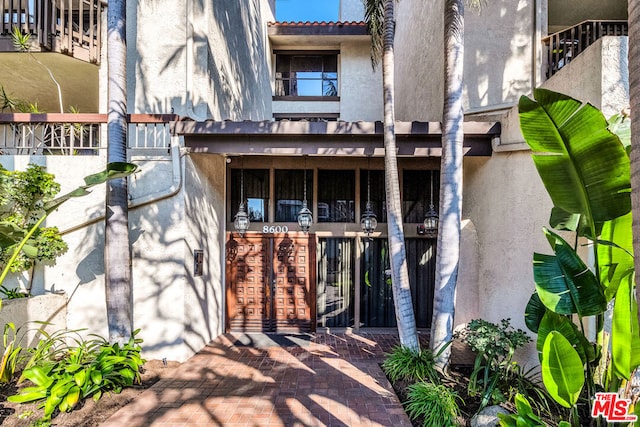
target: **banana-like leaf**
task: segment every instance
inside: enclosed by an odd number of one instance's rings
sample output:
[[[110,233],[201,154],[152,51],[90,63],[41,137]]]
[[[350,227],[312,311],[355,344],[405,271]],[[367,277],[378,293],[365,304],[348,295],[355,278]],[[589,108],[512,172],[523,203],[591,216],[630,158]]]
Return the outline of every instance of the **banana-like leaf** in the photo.
[[[540,358],[544,358],[543,347],[549,334],[553,332],[557,332],[563,335],[571,344],[579,356],[583,364],[595,360],[596,356],[595,350],[591,344],[572,321],[568,318],[557,314],[551,311],[547,311],[539,325],[538,336],[536,345]]]
[[[620,283],[621,278],[627,276],[634,268],[633,248],[632,239],[632,213],[625,215],[604,223],[600,237],[597,243],[598,267],[600,271],[600,280],[605,289],[605,295],[607,300],[611,300],[615,295]]]
[[[26,232],[15,224],[11,222],[5,221],[0,221],[0,248],[6,248],[13,245],[17,243],[24,238]]]
[[[552,331],[546,338],[543,348],[543,356],[541,364],[543,382],[548,392],[556,402],[565,407],[570,408],[577,402],[585,381],[584,368],[579,355],[568,340],[560,333],[556,331]]]
[[[556,256],[534,253],[534,278],[538,295],[543,304],[550,310],[563,315],[578,314],[582,316],[589,316],[603,313],[606,309],[606,301],[602,287],[596,277],[567,242],[558,235],[545,228],[544,232]]]
[[[96,185],[104,183],[109,180],[114,179],[123,178],[135,172],[137,168],[135,164],[120,162],[113,162],[108,164],[105,170],[95,174],[84,177],[85,185],[78,188],[45,204],[43,209],[49,214],[63,203],[72,198],[85,196],[90,193],[88,189]]]
[[[564,211],[564,210],[554,206],[552,209],[551,214],[549,221],[549,225],[553,228],[557,230],[577,231],[580,224],[581,214],[574,214]]]
[[[539,326],[547,310],[536,292],[534,292],[530,298],[525,310],[525,323],[528,328],[534,333],[538,333]]]
[[[631,211],[630,194],[630,165],[629,158],[619,138],[608,129],[608,124],[601,112],[590,104],[586,104],[562,94],[543,89],[536,89],[534,93],[535,101],[525,96],[520,98],[519,106],[521,130],[533,153],[533,159],[544,184],[555,206],[569,213],[581,215],[582,231],[595,233],[593,226],[626,214]]]
[[[628,154],[630,152],[631,144],[631,133],[630,124],[631,120],[627,114],[622,114],[618,113],[609,118],[609,129],[619,137]]]
[[[640,329],[638,324],[637,309],[637,303],[634,298],[633,271],[621,280],[615,300],[612,319],[611,344],[612,342],[612,364],[614,372],[619,378],[624,378],[629,380],[630,376],[634,369],[640,365]]]

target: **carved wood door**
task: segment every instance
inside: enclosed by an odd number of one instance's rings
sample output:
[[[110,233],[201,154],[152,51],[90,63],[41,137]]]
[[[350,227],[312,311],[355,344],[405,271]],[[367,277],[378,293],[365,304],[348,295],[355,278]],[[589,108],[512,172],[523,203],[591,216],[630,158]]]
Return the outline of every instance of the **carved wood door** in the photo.
[[[248,234],[242,237],[229,232],[226,245],[227,313],[227,330],[246,332],[301,332],[313,330],[315,323],[315,236],[301,233],[271,234]]]

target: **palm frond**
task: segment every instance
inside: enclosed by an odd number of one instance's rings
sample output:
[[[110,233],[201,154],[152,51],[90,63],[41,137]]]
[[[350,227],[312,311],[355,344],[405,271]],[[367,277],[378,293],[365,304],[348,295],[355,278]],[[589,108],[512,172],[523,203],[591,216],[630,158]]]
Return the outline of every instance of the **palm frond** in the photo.
[[[371,57],[372,67],[375,69],[382,57],[383,47],[384,15],[384,0],[362,0],[364,7],[364,19],[368,26],[368,29],[371,36]]]

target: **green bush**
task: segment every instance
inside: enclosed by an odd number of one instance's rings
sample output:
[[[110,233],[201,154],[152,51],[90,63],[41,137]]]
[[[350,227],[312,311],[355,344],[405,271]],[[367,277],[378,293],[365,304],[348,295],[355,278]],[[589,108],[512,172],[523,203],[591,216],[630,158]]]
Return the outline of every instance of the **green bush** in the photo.
[[[142,340],[135,338],[138,329],[125,345],[109,344],[104,338],[96,337],[87,341],[74,337],[75,346],[60,346],[71,333],[62,332],[47,336],[33,351],[33,356],[22,373],[21,380],[29,380],[33,385],[20,389],[18,394],[8,397],[9,401],[20,403],[39,401],[44,409],[43,420],[50,420],[56,410],[63,412],[71,411],[81,400],[91,397],[98,401],[104,392],[112,392],[119,393],[123,388],[140,382],[140,370],[145,361],[140,356]]]
[[[383,362],[382,367],[383,370],[391,382],[400,380],[417,381],[428,380],[438,384],[439,376],[435,366],[435,358],[433,352],[429,350],[421,350],[416,352],[406,347],[396,346]]]
[[[516,349],[531,341],[524,331],[511,328],[509,319],[502,319],[499,325],[480,319],[473,319],[465,327],[454,334],[454,338],[459,339],[467,343],[476,354],[473,370],[471,374],[467,393],[472,396],[482,394],[480,409],[484,408],[490,402],[502,402],[508,400],[499,384],[502,378],[508,378],[511,373],[519,370],[516,362],[511,361]]]
[[[459,414],[458,400],[461,400],[454,391],[441,384],[437,385],[429,382],[418,382],[408,387],[408,398],[406,404],[406,410],[409,417],[414,420],[419,418],[423,418],[423,426],[431,426],[446,427],[459,425],[457,421]]]

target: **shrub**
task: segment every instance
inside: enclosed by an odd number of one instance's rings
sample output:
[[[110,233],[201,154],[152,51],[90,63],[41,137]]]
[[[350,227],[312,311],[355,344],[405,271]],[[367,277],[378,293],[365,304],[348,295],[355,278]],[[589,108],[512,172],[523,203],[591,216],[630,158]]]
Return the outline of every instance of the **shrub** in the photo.
[[[508,377],[511,371],[519,371],[516,362],[512,362],[512,358],[516,349],[531,341],[524,331],[511,328],[509,319],[502,319],[499,325],[480,319],[473,319],[463,329],[455,333],[454,337],[466,342],[476,354],[473,371],[470,376],[468,391],[470,397],[481,393],[482,397],[480,409],[484,408],[490,401],[500,402],[507,399],[499,386],[500,379]]]
[[[457,420],[459,413],[458,400],[461,400],[454,391],[449,389],[444,385],[427,382],[419,382],[409,386],[406,407],[407,414],[412,419],[423,418],[423,426],[440,426],[445,427],[458,425]]]
[[[429,350],[421,350],[416,352],[406,347],[400,346],[396,346],[383,362],[382,367],[383,370],[391,382],[402,380],[415,381],[429,380],[435,383],[439,383],[439,376],[435,366],[435,358],[433,352]]]

